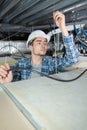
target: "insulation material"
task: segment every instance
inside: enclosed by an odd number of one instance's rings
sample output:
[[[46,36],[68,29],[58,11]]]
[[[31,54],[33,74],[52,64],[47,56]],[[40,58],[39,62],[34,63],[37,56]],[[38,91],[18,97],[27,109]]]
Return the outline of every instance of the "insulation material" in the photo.
[[[76,80],[72,82],[66,83],[52,80],[45,77],[37,78],[11,83],[9,83],[5,85],[8,90],[12,93],[17,100],[17,101],[21,103],[26,110],[32,115],[33,119],[42,129],[47,130],[83,130],[81,129],[87,130],[87,74],[84,74],[84,75],[77,80]],[[61,73],[56,74],[55,76],[68,79],[75,77],[75,76],[80,74],[80,71],[75,71],[77,70],[73,71],[69,71]]]

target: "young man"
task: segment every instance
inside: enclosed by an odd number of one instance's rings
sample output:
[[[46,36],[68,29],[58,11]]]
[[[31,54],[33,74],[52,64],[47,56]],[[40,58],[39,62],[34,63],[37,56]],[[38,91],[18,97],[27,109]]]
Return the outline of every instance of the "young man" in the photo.
[[[8,64],[4,64],[6,65],[0,67],[0,83],[2,83],[3,84],[8,82],[21,80],[28,79],[34,77],[40,76],[40,74],[38,73],[36,73],[32,70],[36,70],[37,71],[48,75],[56,73],[55,72],[55,70],[61,69],[67,66],[74,64],[78,61],[79,53],[73,41],[73,36],[69,34],[66,28],[65,21],[65,16],[61,12],[57,11],[53,13],[53,18],[57,26],[58,27],[59,27],[62,33],[63,37],[64,44],[66,49],[66,53],[64,57],[60,59],[56,58],[53,58],[49,56],[45,56],[47,49],[47,43],[49,42],[50,38],[49,36],[42,31],[40,30],[35,31],[30,34],[28,39],[27,44],[28,45],[31,52],[31,56],[29,58],[25,58],[18,61],[16,63],[13,67],[13,68],[21,68],[23,69],[16,70],[16,69],[12,72],[13,71],[7,71],[11,68],[10,67]],[[29,69],[26,69],[27,68]]]

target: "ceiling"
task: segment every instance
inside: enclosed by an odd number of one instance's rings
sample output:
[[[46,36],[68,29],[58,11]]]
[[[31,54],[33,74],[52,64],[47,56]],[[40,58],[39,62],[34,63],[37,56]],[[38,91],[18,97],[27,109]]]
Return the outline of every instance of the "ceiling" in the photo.
[[[41,29],[48,32],[49,31],[53,28],[54,28],[54,22],[52,16],[53,11],[59,10],[60,11],[64,13],[66,17],[66,21],[67,25],[72,24],[75,22],[76,24],[79,23],[87,23],[87,0],[0,0],[0,39],[6,39],[10,37],[19,38],[19,37],[23,39],[24,38],[26,39],[28,34],[33,30],[37,29]]]

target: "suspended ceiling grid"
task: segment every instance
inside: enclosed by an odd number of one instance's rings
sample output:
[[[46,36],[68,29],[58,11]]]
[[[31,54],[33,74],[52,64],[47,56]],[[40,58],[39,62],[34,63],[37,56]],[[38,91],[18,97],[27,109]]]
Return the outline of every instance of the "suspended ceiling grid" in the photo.
[[[52,16],[53,11],[59,10],[60,11],[64,13],[66,17],[66,23],[68,24],[72,24],[73,22],[80,23],[87,23],[87,0],[0,0],[0,31],[1,33],[5,33],[7,32],[9,33],[18,32],[18,31],[22,33],[29,33],[32,31],[30,30],[40,29],[48,31],[50,30],[50,28],[54,27],[54,22]]]

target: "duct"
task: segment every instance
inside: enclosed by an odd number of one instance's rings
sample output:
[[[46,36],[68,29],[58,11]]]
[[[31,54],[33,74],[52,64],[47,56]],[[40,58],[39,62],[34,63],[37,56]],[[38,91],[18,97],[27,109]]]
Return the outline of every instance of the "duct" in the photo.
[[[0,56],[11,55],[17,54],[18,53],[22,58],[22,53],[24,53],[27,52],[25,53],[29,52],[28,48],[26,48],[26,41],[0,41]]]
[[[26,33],[31,32],[31,27],[27,27],[18,25],[8,24],[0,24],[0,28],[1,32],[10,32],[8,31],[13,32],[17,32],[15,33],[19,32],[17,33],[21,32],[25,32]]]

